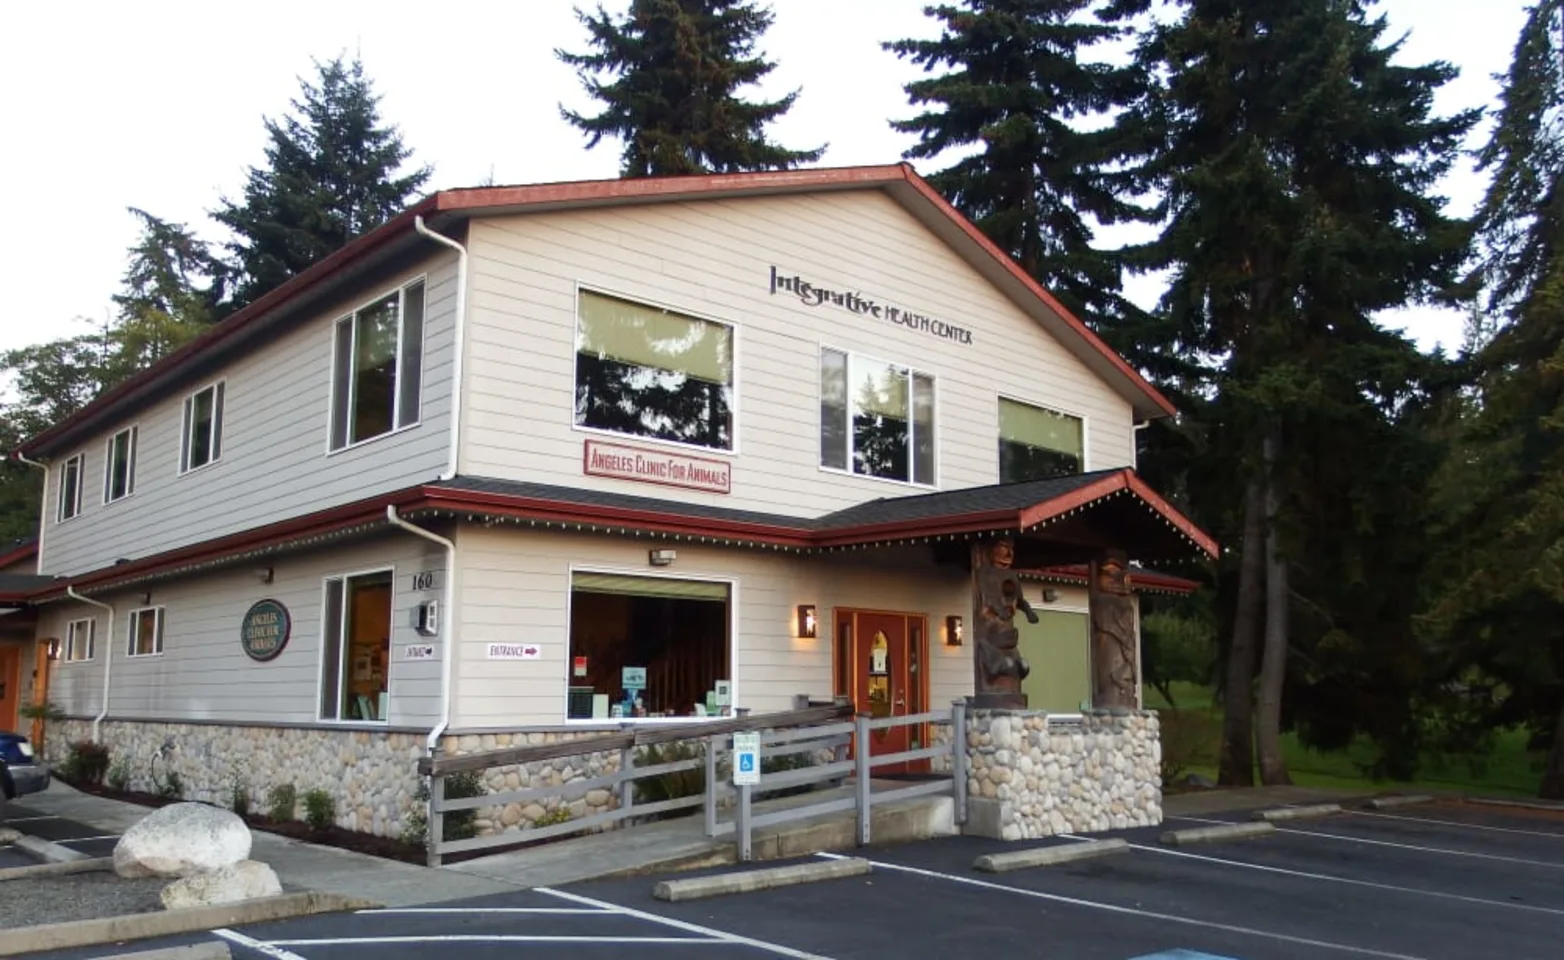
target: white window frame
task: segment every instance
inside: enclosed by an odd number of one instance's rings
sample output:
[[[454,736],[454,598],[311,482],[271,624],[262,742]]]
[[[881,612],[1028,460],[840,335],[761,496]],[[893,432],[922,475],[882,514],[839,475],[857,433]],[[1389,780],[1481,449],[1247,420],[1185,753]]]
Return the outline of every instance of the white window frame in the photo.
[[[397,624],[396,620],[397,582],[395,566],[391,565],[331,574],[323,577],[320,598],[320,637],[315,690],[316,704],[314,710],[317,723],[329,725],[375,727],[388,727],[393,708],[392,691]],[[326,619],[330,586],[335,580],[343,583],[343,602],[337,626],[339,642],[337,654],[338,680],[340,685],[346,668],[348,602],[347,604],[347,585],[351,579],[389,573],[391,587],[389,628],[390,632],[386,666],[386,716],[378,720],[348,719],[341,718],[342,704],[338,703],[337,711],[340,716],[329,718],[322,715],[321,702],[323,698],[326,660],[329,643],[329,631]],[[450,651],[442,649],[441,656],[452,655]]]
[[[73,619],[67,623],[65,647],[61,662],[66,664],[92,661],[95,657],[95,633],[96,617]],[[82,624],[86,624],[85,656],[78,655],[79,637],[79,629]]]
[[[1081,426],[1081,473],[1088,473],[1093,469],[1090,459],[1090,424],[1088,416],[1081,411],[1054,403],[1039,402],[1008,393],[1001,392],[996,394],[994,406],[994,418],[996,445],[999,438],[1001,401],[1006,401],[1078,420]],[[1004,482],[998,473],[1000,467],[996,451],[995,474],[997,482]],[[1134,443],[1132,430],[1132,444]]]
[[[618,292],[607,287],[577,281],[571,308],[573,312],[573,337],[570,345],[571,371],[571,397],[568,414],[571,427],[576,432],[609,438],[629,444],[647,444],[686,451],[696,454],[723,457],[738,457],[740,453],[741,392],[741,327],[735,322],[706,313],[641,295]],[[583,292],[626,301],[727,327],[731,333],[732,361],[730,448],[724,449],[576,424],[575,402],[578,345],[580,341],[581,297]]]
[[[911,487],[922,490],[935,491],[940,489],[941,471],[941,456],[940,427],[943,390],[940,377],[929,369],[881,358],[873,354],[843,347],[822,341],[818,345],[814,374],[816,389],[814,412],[813,445],[815,462],[820,472],[867,481],[893,484],[901,488]],[[821,461],[819,417],[823,407],[823,384],[820,372],[826,350],[847,356],[849,391],[852,385],[855,361],[861,361],[904,367],[908,370],[909,384],[908,405],[912,405],[911,378],[921,375],[929,378],[934,383],[933,424],[933,479],[927,483],[912,480],[911,448],[914,426],[911,407],[909,407],[909,479],[903,480],[857,473],[853,470],[852,423],[852,398],[849,392],[847,433],[848,441],[846,469],[825,466]]]
[[[566,622],[562,678],[564,696],[561,709],[564,724],[573,728],[590,727],[614,729],[625,723],[650,724],[699,723],[733,718],[724,716],[706,717],[681,716],[677,717],[569,718],[568,692],[572,679],[572,653],[570,642],[574,609],[574,576],[576,572],[606,574],[636,578],[659,579],[722,584],[727,585],[729,598],[728,647],[731,703],[730,708],[736,710],[741,704],[740,666],[738,657],[739,595],[740,584],[738,578],[714,574],[650,572],[644,568],[620,567],[570,563],[566,572]]]
[[[126,656],[130,658],[161,656],[164,651],[165,608],[161,606],[148,606],[131,610],[127,617],[128,630]],[[139,622],[146,614],[151,614],[155,619],[154,634],[154,650],[144,653],[136,651],[136,643],[139,631]]]
[[[111,435],[106,442],[104,476],[103,501],[105,505],[129,498],[134,494],[136,465],[139,441],[139,424],[133,424]],[[115,445],[118,437],[128,435],[127,447],[125,492],[117,497],[112,495]]]
[[[333,322],[330,328],[331,347],[326,434],[326,456],[330,456],[368,444],[419,426],[427,387],[427,354],[429,323],[429,284],[426,274],[421,274],[355,305],[353,309]],[[392,428],[388,431],[355,441],[350,440],[353,410],[356,399],[351,363],[356,353],[357,339],[357,318],[360,312],[394,294],[397,296],[397,377],[393,395]],[[402,363],[406,332],[405,327],[407,292],[410,288],[423,283],[423,308],[420,340],[418,349],[419,392],[417,406],[408,422],[402,424],[402,391],[404,367]],[[337,382],[340,365],[338,332],[343,323],[350,326],[349,353],[349,383],[344,385]],[[345,396],[347,405],[347,427],[342,445],[333,445],[338,399]]]
[[[75,454],[61,462],[57,498],[56,523],[63,523],[81,516],[85,509],[84,494],[84,484],[86,460],[84,451]],[[66,505],[68,468],[75,462],[74,509],[68,516],[65,511]]]
[[[179,452],[177,465],[178,475],[182,476],[204,470],[221,462],[224,445],[222,441],[225,423],[225,411],[227,395],[226,377],[208,383],[184,396],[181,402],[181,423]],[[216,451],[209,460],[199,466],[189,466],[189,460],[193,445],[193,419],[195,398],[209,390],[213,392],[213,414],[209,448]]]

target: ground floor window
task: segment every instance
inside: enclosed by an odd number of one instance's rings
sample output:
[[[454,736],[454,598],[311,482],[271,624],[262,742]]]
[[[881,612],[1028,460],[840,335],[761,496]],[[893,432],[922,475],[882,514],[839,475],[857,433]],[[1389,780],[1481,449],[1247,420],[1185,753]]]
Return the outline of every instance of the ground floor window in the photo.
[[[1039,623],[1033,625],[1018,617],[1015,623],[1019,630],[1019,647],[1021,654],[1029,663],[1031,671],[1022,684],[1022,691],[1027,695],[1029,708],[1045,710],[1051,713],[1078,713],[1090,707],[1091,690],[1090,635],[1089,615],[1084,612],[1038,610]]]
[[[68,622],[65,656],[67,662],[92,660],[94,656],[95,638],[95,619],[82,619]]]
[[[163,650],[163,619],[164,607],[153,607],[134,610],[129,614],[128,655],[133,657],[161,654]]]
[[[727,583],[577,572],[572,579],[568,716],[572,719],[605,719],[617,717],[687,717],[731,713],[731,588]]]
[[[384,722],[387,716],[393,586],[392,571],[378,571],[326,580],[324,611],[324,652],[321,715],[323,719]]]

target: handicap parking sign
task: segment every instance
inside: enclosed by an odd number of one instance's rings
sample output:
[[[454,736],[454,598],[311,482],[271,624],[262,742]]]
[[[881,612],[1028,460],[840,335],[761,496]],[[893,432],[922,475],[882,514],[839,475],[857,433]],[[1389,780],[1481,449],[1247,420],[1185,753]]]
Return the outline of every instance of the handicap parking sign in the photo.
[[[760,746],[758,733],[734,733],[733,738],[733,782],[735,786],[756,785],[760,782],[759,760]]]

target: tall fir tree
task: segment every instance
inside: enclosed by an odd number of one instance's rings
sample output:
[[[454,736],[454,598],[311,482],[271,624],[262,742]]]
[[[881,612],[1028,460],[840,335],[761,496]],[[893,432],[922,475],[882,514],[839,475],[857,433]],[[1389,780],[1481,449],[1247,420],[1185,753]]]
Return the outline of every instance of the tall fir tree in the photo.
[[[268,138],[265,166],[249,168],[241,202],[224,199],[213,216],[235,234],[228,246],[232,288],[224,310],[241,308],[399,212],[432,176],[429,166],[405,167],[413,155],[396,127],[385,123],[380,114],[380,98],[358,59],[347,62],[340,56],[326,63],[316,63],[316,81],[300,80],[301,96],[291,102],[294,113],[281,120],[265,119]]]
[[[182,224],[168,222],[142,210],[131,208],[130,212],[140,221],[143,233],[131,250],[121,292],[112,298],[119,313],[111,339],[115,362],[129,373],[149,366],[201,333],[217,319],[223,298],[224,268],[208,245]]]
[[[1449,167],[1475,115],[1433,116],[1432,95],[1456,73],[1447,64],[1394,65],[1400,44],[1383,42],[1384,19],[1371,19],[1362,0],[1183,0],[1177,16],[1149,28],[1139,54],[1144,70],[1165,77],[1165,88],[1148,91],[1132,113],[1132,125],[1149,146],[1131,178],[1161,194],[1167,219],[1159,238],[1127,253],[1137,267],[1172,271],[1163,305],[1160,349],[1207,358],[1209,380],[1200,424],[1187,424],[1217,456],[1192,467],[1191,491],[1222,540],[1237,545],[1237,567],[1224,570],[1228,631],[1221,781],[1252,783],[1256,743],[1266,783],[1288,781],[1279,742],[1290,651],[1298,649],[1295,572],[1315,559],[1304,555],[1310,504],[1332,494],[1310,468],[1328,448],[1360,450],[1364,470],[1385,451],[1366,446],[1395,408],[1423,390],[1406,379],[1417,362],[1411,343],[1380,328],[1373,315],[1453,288],[1467,237],[1462,225],[1445,216],[1433,186]],[[1372,537],[1377,504],[1355,501],[1347,537]],[[1123,17],[1146,12],[1149,0],[1121,0],[1113,12]],[[1382,581],[1376,590],[1413,590],[1416,584]]]
[[[588,33],[589,53],[556,50],[557,58],[576,69],[582,85],[603,110],[591,116],[560,107],[563,117],[588,136],[588,148],[595,148],[605,136],[622,140],[621,176],[637,177],[784,169],[819,160],[826,147],[798,150],[786,148],[769,139],[765,128],[788,112],[797,100],[798,90],[772,101],[745,100],[740,91],[766,78],[776,66],[757,52],[757,44],[775,18],[770,10],[750,0],[632,0],[626,14],[616,19],[599,6],[595,15],[575,11]]]

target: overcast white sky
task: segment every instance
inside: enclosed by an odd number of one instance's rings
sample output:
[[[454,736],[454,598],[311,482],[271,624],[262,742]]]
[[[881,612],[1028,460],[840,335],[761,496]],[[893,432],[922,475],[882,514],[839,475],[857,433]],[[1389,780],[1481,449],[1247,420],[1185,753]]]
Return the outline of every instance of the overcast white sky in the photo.
[[[0,65],[7,149],[0,152],[0,180],[9,190],[7,222],[0,239],[11,304],[0,321],[0,350],[85,331],[85,322],[102,325],[137,230],[127,205],[190,224],[211,240],[221,236],[206,214],[222,195],[237,195],[247,166],[262,161],[262,117],[282,115],[301,75],[313,76],[312,60],[358,49],[383,98],[383,115],[402,129],[417,158],[436,167],[431,188],[469,186],[492,176],[499,184],[610,177],[617,173],[617,145],[606,142],[593,151],[557,114],[560,101],[586,107],[573,73],[553,57],[554,47],[581,48],[583,35],[568,0],[404,2],[400,0],[274,0],[261,6],[203,2],[71,3],[13,3],[7,11],[8,50]],[[891,131],[886,120],[910,112],[901,86],[918,72],[878,46],[882,40],[934,34],[922,0],[772,0],[777,19],[763,46],[779,64],[761,95],[802,87],[798,104],[773,131],[789,147],[829,144],[824,166],[896,162],[912,138]],[[1383,0],[1394,33],[1409,32],[1405,62],[1447,59],[1463,71],[1437,101],[1441,111],[1492,104],[1523,16],[1525,0]],[[1460,344],[1461,317],[1418,310],[1396,317],[1424,347]],[[1469,212],[1485,184],[1465,167],[1445,185],[1453,212]],[[1131,291],[1141,300],[1156,296],[1154,283]]]

